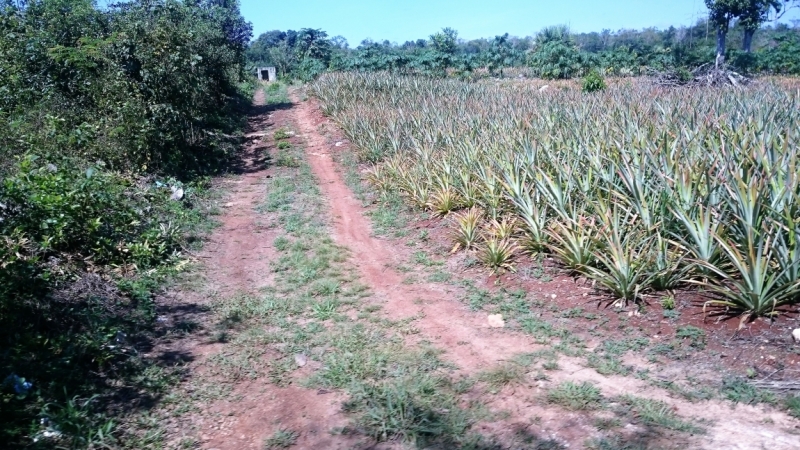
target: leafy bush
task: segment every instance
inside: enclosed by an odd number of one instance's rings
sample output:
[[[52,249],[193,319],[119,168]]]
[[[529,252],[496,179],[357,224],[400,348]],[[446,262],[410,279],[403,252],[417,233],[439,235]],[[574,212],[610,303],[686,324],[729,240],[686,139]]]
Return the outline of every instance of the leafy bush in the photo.
[[[546,79],[569,79],[582,74],[589,65],[589,56],[580,52],[576,47],[568,43],[557,41],[552,41],[541,45],[530,55],[528,64],[532,67],[539,77]]]
[[[104,373],[110,372],[120,376],[136,376],[137,371],[146,367],[133,352],[125,352],[130,338],[142,339],[141,333],[153,326],[154,311],[150,293],[178,256],[187,234],[199,219],[200,212],[187,209],[182,203],[169,200],[172,190],[166,185],[133,181],[98,166],[63,165],[59,167],[32,156],[24,156],[0,187],[0,266],[0,324],[0,374],[16,374],[32,383],[30,392],[4,399],[1,415],[0,437],[10,443],[29,433],[27,422],[47,403],[51,423],[67,440],[74,437],[64,420],[87,433],[86,427],[104,427],[108,420],[97,415],[101,402],[87,402],[86,398],[105,389]],[[85,405],[79,414],[89,422],[79,426],[68,402]],[[183,186],[187,199],[197,201],[196,184]]]
[[[97,10],[89,0],[37,0],[27,2],[25,7],[4,7],[0,12],[0,36],[13,36],[14,47],[1,44],[0,72],[4,87],[0,96],[0,116],[12,119],[0,127],[6,137],[0,140],[0,160],[25,152],[33,152],[45,158],[67,155],[94,161],[101,160],[114,169],[141,172],[160,170],[188,176],[217,169],[237,144],[228,137],[241,123],[236,114],[242,105],[239,86],[250,29],[238,13],[237,7],[219,6],[211,2],[187,3],[171,0],[141,0],[112,6],[106,11]]]
[[[24,2],[0,1],[0,207],[0,382],[0,422],[0,441],[10,448],[29,447],[34,437],[41,448],[113,447],[122,441],[110,412],[149,402],[170,375],[134,351],[133,343],[144,344],[153,337],[155,314],[152,292],[183,263],[178,256],[197,226],[204,223],[204,212],[196,207],[205,184],[204,174],[223,170],[237,145],[253,83],[244,80],[244,52],[250,36],[250,25],[242,19],[236,2],[136,0],[98,8],[93,0],[32,0]],[[172,188],[183,190],[183,201],[171,201]]]
[[[606,87],[605,81],[598,71],[592,70],[583,80],[582,85],[582,89],[584,92],[591,93],[601,91],[605,89]]]

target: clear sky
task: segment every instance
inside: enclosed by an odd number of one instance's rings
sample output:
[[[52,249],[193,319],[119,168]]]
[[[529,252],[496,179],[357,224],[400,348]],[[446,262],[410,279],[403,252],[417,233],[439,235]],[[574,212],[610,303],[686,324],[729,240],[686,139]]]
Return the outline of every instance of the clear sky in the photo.
[[[460,38],[469,39],[495,36],[506,32],[516,36],[530,36],[547,25],[569,24],[573,32],[582,32],[652,27],[667,28],[671,26],[690,25],[707,14],[703,0],[467,0],[454,1],[434,0],[291,0],[276,1],[255,0],[240,0],[242,13],[253,25],[255,37],[266,31],[278,29],[320,28],[332,36],[342,35],[347,39],[351,47],[355,47],[366,37],[380,42],[385,39],[399,43],[426,37],[446,26],[458,30]],[[796,18],[800,15],[795,9],[790,18]]]

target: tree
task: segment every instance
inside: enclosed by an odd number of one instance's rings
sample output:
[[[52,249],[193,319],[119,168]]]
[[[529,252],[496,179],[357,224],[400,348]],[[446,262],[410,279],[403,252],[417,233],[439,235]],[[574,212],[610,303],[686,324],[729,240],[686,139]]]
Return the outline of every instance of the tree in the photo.
[[[579,50],[567,26],[560,25],[545,28],[537,34],[535,47],[529,57],[529,65],[537,72],[540,77],[547,79],[566,79],[581,75],[588,68],[594,66],[596,62],[592,60],[591,54]]]
[[[458,31],[448,27],[441,30],[442,31],[430,36],[431,46],[438,52],[449,56],[455,55],[457,48]]]
[[[486,53],[487,68],[491,74],[495,74],[498,69],[502,77],[502,68],[511,66],[514,62],[515,52],[510,43],[508,32],[502,36],[495,36]]]
[[[751,51],[752,41],[755,32],[768,20],[770,11],[775,11],[778,18],[784,10],[784,4],[789,5],[790,3],[797,4],[797,0],[704,0],[709,12],[709,19],[716,29],[717,35],[716,67],[718,67],[724,62],[726,46],[726,37],[732,20],[738,19],[744,30],[743,43],[743,50],[748,53]]]
[[[719,68],[724,62],[726,47],[726,40],[731,21],[742,14],[743,8],[745,4],[757,0],[705,0],[705,4],[709,10],[709,19],[716,29],[717,42],[716,47],[716,67]]]

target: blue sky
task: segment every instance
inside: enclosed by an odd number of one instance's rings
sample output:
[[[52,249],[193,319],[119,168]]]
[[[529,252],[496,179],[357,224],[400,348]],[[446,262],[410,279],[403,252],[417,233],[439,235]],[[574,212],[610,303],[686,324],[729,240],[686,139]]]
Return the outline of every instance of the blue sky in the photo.
[[[703,0],[572,0],[568,1],[548,0],[466,0],[454,1],[432,0],[292,0],[285,1],[240,0],[243,16],[254,24],[254,38],[266,31],[277,29],[321,28],[331,36],[343,35],[354,48],[362,39],[387,40],[399,43],[426,37],[446,26],[457,29],[461,38],[468,39],[493,36],[507,32],[517,36],[531,36],[546,25],[568,24],[574,32],[600,31],[605,28],[609,29],[657,27],[662,29],[670,26],[689,25],[707,14]],[[791,18],[798,18],[797,10],[792,12]]]

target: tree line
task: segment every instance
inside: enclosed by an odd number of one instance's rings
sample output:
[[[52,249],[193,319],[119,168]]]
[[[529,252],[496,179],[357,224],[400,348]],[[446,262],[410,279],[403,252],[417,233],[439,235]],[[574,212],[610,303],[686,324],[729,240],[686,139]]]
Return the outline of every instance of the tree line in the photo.
[[[543,78],[573,78],[594,71],[613,76],[637,76],[652,70],[688,71],[709,62],[725,61],[737,70],[747,73],[800,74],[800,28],[773,21],[800,2],[780,0],[706,0],[710,15],[689,26],[663,29],[625,30],[584,33],[572,33],[567,26],[548,26],[531,37],[516,37],[505,34],[488,39],[460,40],[456,30],[446,28],[426,38],[399,43],[366,39],[352,49],[342,36],[330,37],[324,30],[310,29],[265,32],[253,41],[246,52],[250,67],[275,65],[280,75],[308,80],[325,71],[388,71],[437,76],[453,73],[468,76],[481,72],[498,77],[507,68],[525,68],[528,73]],[[734,41],[742,42],[740,46],[725,45]]]

